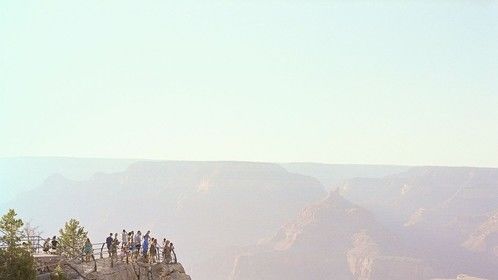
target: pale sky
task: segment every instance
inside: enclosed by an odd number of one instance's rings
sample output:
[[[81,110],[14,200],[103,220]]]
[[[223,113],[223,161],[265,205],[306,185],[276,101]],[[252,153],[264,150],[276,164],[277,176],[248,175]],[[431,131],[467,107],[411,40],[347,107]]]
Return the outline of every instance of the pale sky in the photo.
[[[295,1],[66,1],[38,1],[2,0],[0,4],[0,157],[23,156],[57,156],[194,160],[239,160],[280,162],[309,161],[336,163],[376,163],[393,164],[498,166],[498,1]]]

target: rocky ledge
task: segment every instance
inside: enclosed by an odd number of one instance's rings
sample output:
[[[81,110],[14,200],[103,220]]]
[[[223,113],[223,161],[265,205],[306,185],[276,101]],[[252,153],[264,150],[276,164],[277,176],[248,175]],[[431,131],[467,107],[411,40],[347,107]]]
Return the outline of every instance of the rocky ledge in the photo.
[[[60,262],[60,266],[68,278],[68,279],[89,280],[137,280],[146,279],[169,280],[191,280],[191,276],[187,275],[183,267],[180,263],[160,263],[150,264],[138,261],[129,263],[121,262],[116,263],[111,267],[108,259],[101,259],[96,262],[97,266],[97,271],[94,271],[94,263],[84,263]],[[38,275],[38,280],[49,280],[53,271]]]

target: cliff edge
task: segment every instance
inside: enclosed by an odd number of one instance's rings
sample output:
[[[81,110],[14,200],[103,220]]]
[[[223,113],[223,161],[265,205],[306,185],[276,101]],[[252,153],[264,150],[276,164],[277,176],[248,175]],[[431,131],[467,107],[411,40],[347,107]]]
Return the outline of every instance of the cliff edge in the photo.
[[[97,271],[94,271],[94,266],[93,262],[87,263],[60,262],[61,267],[68,279],[81,280],[135,280],[146,279],[169,280],[191,280],[190,276],[186,274],[185,270],[180,263],[159,263],[151,264],[140,262],[129,262],[131,263],[120,262],[115,264],[111,267],[108,259],[97,260]],[[38,275],[37,280],[50,280],[53,271]],[[51,266],[55,267],[56,265]]]

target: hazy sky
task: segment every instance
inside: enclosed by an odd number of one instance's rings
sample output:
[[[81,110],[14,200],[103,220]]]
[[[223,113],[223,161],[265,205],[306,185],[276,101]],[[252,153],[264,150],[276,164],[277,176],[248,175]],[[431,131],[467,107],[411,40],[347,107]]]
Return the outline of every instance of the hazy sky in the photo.
[[[337,163],[381,163],[498,166],[498,1],[165,1],[36,1],[2,0],[0,7],[0,156],[70,156],[205,160],[314,161]]]

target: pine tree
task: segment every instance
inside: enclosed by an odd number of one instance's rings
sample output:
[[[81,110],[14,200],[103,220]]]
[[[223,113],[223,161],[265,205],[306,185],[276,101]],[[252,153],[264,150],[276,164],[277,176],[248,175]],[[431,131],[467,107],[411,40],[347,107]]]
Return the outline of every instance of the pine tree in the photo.
[[[0,280],[31,280],[36,278],[36,271],[34,259],[27,246],[23,246],[19,243],[23,237],[22,228],[23,224],[22,220],[16,218],[17,215],[13,209],[10,209],[0,220],[0,231],[4,235],[0,237],[0,242],[5,244],[5,248],[0,249]]]
[[[87,238],[87,233],[77,220],[72,219],[65,223],[64,228],[59,230],[60,235],[59,240],[59,253],[67,257],[72,258],[79,257],[82,253],[82,249]]]

